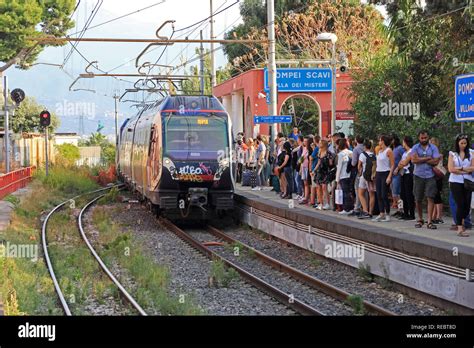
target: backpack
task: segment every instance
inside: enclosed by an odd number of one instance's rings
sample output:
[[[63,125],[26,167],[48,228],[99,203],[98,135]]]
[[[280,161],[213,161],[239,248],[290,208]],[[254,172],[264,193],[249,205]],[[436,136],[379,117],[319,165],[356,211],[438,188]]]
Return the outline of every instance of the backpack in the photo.
[[[297,170],[297,165],[298,157],[296,152],[292,151],[290,152],[291,160],[291,166],[293,170]]]
[[[375,173],[376,169],[376,157],[374,154],[368,155],[365,151],[361,153],[366,157],[366,162],[365,169],[363,173],[363,176],[366,181],[371,182],[373,181],[373,177]]]
[[[351,173],[353,168],[352,163],[352,157],[350,156],[348,156],[348,162],[346,168],[346,173]]]

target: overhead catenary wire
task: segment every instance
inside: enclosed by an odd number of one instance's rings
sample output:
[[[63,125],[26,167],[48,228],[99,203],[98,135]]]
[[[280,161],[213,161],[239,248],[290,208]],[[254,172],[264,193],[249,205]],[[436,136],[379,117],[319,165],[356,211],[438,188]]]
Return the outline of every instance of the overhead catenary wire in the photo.
[[[144,11],[162,4],[166,2],[166,0],[161,1],[148,6],[125,14],[106,21],[93,26],[86,29],[86,31],[88,31],[96,28],[110,23],[121,19],[140,12]],[[80,31],[69,34],[68,36],[72,36],[81,33],[81,31]]]
[[[79,36],[81,38],[84,36],[85,32],[90,25],[97,14],[99,10],[103,3],[103,0],[98,0],[91,13],[88,18],[87,18],[83,28]],[[74,42],[76,43],[72,44],[73,47],[66,56],[61,66],[65,66],[67,62],[73,53],[75,47],[76,49],[79,44],[79,42]]]
[[[81,0],[79,0],[76,5],[71,14],[69,18],[69,20],[71,20],[74,14],[78,8],[81,2]]]
[[[190,31],[191,34],[192,33],[198,29],[204,23],[212,16],[210,16],[185,28],[182,28],[178,30],[175,30],[173,26],[173,31],[171,35],[170,36],[170,40],[176,32],[181,31],[182,31],[195,27],[194,29]],[[221,13],[230,8],[236,4],[241,0],[238,0],[232,4],[221,10],[218,10],[228,1],[226,0],[225,0],[223,4],[219,7],[213,15]],[[156,65],[162,57],[168,47],[169,46],[165,46],[165,47],[160,55],[156,61],[155,64]],[[143,100],[144,102],[148,100],[150,98],[151,94],[147,96],[145,96],[145,91],[143,91],[142,94]],[[151,72],[153,68],[153,65],[151,65],[146,76],[147,78]],[[177,55],[179,56],[189,45],[188,43],[185,48]],[[207,27],[209,23],[208,22],[204,28],[206,28]],[[185,35],[189,35],[189,32],[185,34]],[[173,62],[175,58],[174,57]]]
[[[200,55],[196,54],[193,55],[193,56],[184,62],[183,62],[172,69],[171,71],[174,71],[182,67],[184,67],[188,64],[196,61],[200,59]],[[240,14],[234,21],[218,34],[215,36],[218,37],[224,33],[238,21],[242,18],[243,14]],[[205,53],[204,53],[203,57],[205,57],[220,50],[225,46],[221,45],[216,48]],[[184,52],[184,48],[172,61],[168,62],[169,66],[170,65]],[[245,12],[246,15],[249,11],[249,9],[248,8]],[[205,27],[203,29],[208,28],[206,27],[210,24],[208,22]],[[220,7],[224,6],[222,5],[215,11],[218,11]],[[190,46],[188,44],[186,47]]]
[[[204,19],[199,21],[184,28],[181,28],[174,31],[179,32],[190,28],[196,25],[204,22],[210,19],[212,17],[210,16],[209,16]],[[219,11],[213,13],[213,17],[214,16],[225,11],[230,8],[234,6],[240,2],[240,0],[238,0],[233,3],[225,8]]]
[[[205,20],[201,20],[202,23],[195,28],[188,31],[188,32],[180,34],[175,38],[189,37],[187,36],[191,35],[200,27],[205,23]],[[122,67],[134,61],[135,61],[136,57],[135,57],[131,59],[114,67],[113,68],[108,70],[109,73],[114,71],[121,67]],[[174,58],[173,58],[171,62],[172,62],[178,58],[184,51],[189,45],[188,43],[183,50]],[[161,47],[156,47],[151,49],[145,54],[145,55],[149,54],[154,51],[158,50]],[[229,0],[225,0],[224,3],[219,6],[216,10],[217,11]],[[202,29],[205,29],[209,24],[208,22],[205,27]],[[184,29],[178,29],[181,31]]]

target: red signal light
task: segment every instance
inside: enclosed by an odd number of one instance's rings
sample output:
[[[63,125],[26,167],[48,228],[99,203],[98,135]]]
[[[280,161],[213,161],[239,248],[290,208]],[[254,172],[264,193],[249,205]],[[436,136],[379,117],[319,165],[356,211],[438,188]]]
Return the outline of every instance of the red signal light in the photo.
[[[51,116],[49,112],[48,111],[44,111],[40,113],[40,126],[45,127],[49,126],[51,121]]]

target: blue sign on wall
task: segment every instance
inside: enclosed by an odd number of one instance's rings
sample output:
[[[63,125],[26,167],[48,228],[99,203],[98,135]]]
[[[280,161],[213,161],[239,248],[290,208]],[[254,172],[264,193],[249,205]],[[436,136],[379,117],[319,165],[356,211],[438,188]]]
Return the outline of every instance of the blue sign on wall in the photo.
[[[280,116],[254,116],[254,124],[271,123],[292,123],[292,116],[290,115],[282,115]]]
[[[277,71],[277,83],[279,92],[330,92],[332,89],[332,70],[329,68],[279,68]],[[266,67],[264,70],[264,88],[268,89],[268,71]]]
[[[455,120],[458,122],[474,121],[474,74],[468,74],[464,75],[456,76],[455,83]]]

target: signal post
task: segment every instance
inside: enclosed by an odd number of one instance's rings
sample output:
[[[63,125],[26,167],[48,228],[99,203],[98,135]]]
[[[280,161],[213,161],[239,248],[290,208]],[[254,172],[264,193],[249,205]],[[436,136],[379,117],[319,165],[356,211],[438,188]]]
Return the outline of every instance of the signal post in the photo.
[[[47,177],[49,173],[49,162],[48,133],[48,128],[51,122],[51,117],[50,113],[46,110],[45,110],[40,113],[40,126],[41,126],[45,128],[45,172]]]

